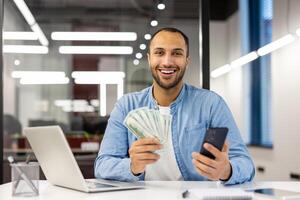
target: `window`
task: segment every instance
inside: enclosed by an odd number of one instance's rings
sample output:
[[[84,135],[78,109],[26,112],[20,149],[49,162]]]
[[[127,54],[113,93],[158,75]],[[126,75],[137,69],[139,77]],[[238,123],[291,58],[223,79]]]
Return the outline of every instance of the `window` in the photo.
[[[250,133],[250,144],[255,145],[268,147],[272,147],[272,143],[271,128],[270,124],[271,122],[271,88],[270,86],[271,82],[270,78],[271,72],[271,55],[266,55],[255,60],[251,63],[250,72]],[[258,0],[249,1],[249,11],[250,51],[254,51],[268,43],[272,42],[272,26],[273,10],[272,6],[273,4],[272,0],[266,0],[262,1]]]

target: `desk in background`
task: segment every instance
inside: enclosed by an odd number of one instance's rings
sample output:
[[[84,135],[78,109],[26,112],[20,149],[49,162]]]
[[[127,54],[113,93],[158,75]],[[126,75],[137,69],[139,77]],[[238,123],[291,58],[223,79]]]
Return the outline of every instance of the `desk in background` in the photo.
[[[90,194],[72,190],[59,187],[51,185],[46,181],[40,181],[40,193],[39,197],[26,198],[26,200],[34,199],[45,200],[93,200],[99,199],[104,200],[111,200],[116,199],[129,200],[174,200],[181,199],[181,193],[187,189],[196,188],[212,188],[225,187],[217,182],[181,181],[151,181],[145,182],[147,188],[143,189],[133,190],[120,191],[97,193]],[[248,183],[241,185],[229,186],[232,187],[239,187],[245,189],[255,188],[270,187],[289,190],[296,191],[300,192],[300,182],[254,182],[252,183]],[[3,200],[12,199],[11,194],[11,182],[6,184],[0,185],[0,199]],[[258,197],[253,199],[259,199]]]

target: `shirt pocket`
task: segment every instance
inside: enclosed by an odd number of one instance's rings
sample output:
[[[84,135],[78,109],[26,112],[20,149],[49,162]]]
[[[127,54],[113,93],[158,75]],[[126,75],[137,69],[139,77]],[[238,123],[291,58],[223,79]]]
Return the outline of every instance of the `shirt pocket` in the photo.
[[[191,162],[192,160],[192,152],[199,152],[203,141],[206,130],[206,123],[202,122],[192,126],[186,127],[185,126],[182,142],[181,147],[184,159],[189,158],[185,161]]]

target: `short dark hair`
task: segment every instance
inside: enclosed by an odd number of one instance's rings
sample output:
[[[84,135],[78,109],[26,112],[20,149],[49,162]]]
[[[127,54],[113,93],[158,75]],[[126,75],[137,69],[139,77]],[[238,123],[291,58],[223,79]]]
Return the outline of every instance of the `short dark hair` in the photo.
[[[189,56],[189,40],[187,36],[180,30],[176,28],[170,27],[164,27],[166,28],[162,28],[158,30],[154,33],[149,41],[148,46],[148,53],[150,53],[150,46],[152,41],[158,33],[162,32],[163,31],[169,32],[178,33],[184,38],[185,43],[187,47],[187,56]]]

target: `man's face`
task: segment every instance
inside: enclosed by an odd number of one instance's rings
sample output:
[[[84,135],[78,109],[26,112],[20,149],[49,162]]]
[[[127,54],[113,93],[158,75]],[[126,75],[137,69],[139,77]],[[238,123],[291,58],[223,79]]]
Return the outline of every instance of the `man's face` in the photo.
[[[181,82],[185,72],[189,59],[187,56],[187,47],[184,40],[183,36],[178,33],[163,31],[157,34],[153,39],[149,48],[148,61],[151,69],[152,75],[156,83],[161,87],[165,89],[171,89],[177,85]]]

